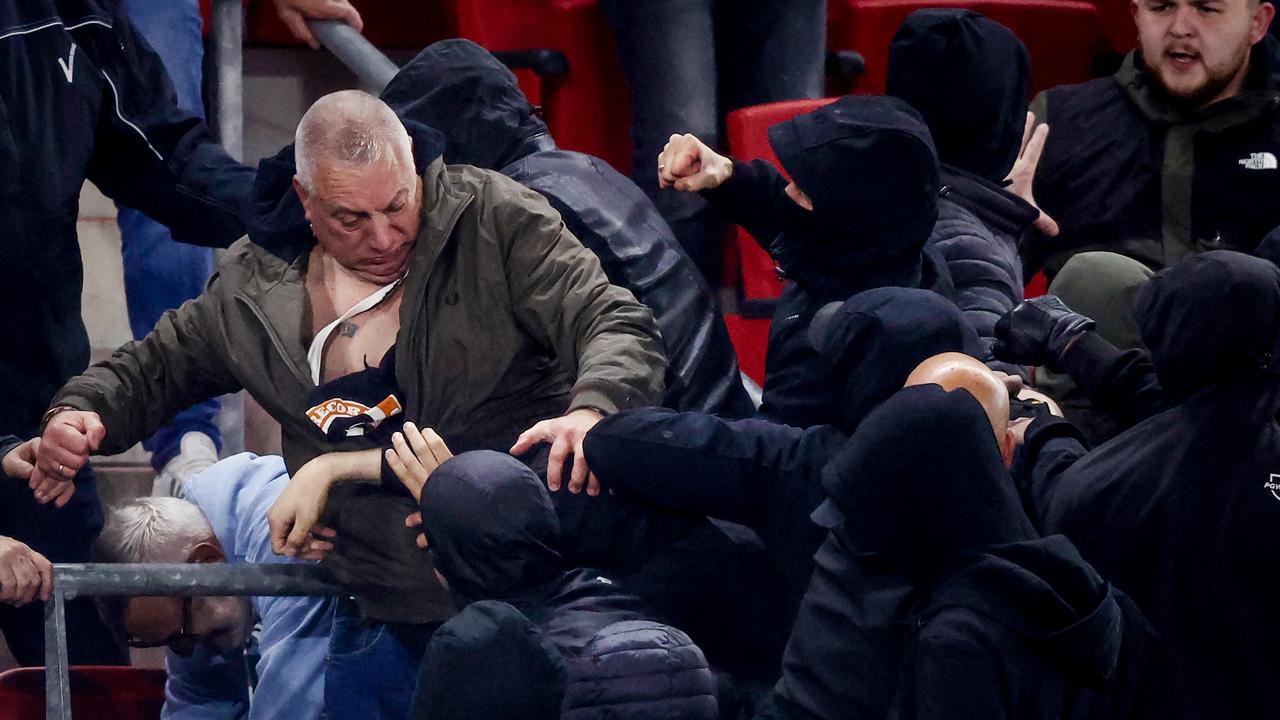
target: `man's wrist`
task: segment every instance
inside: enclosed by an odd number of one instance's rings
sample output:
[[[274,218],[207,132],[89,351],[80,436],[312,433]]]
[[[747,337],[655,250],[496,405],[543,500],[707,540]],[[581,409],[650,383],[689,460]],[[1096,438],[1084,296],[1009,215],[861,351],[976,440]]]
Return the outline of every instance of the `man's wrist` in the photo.
[[[42,417],[39,428],[40,432],[42,436],[45,429],[54,416],[65,411],[75,411],[79,409],[70,405],[62,404],[54,406],[47,410]]]

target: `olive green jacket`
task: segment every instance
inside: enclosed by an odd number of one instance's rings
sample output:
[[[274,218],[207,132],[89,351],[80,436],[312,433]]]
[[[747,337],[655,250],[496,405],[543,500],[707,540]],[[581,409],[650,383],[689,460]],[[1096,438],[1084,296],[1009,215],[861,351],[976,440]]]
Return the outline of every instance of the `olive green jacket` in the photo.
[[[583,406],[607,412],[655,403],[662,395],[666,358],[652,314],[625,289],[609,284],[596,257],[582,246],[541,196],[496,173],[465,166],[446,166],[438,159],[424,173],[424,217],[405,281],[396,349],[396,375],[406,419],[438,430],[455,452],[475,448],[507,449],[519,433],[536,422]],[[146,338],[123,346],[113,356],[66,383],[52,403],[98,412],[107,430],[101,453],[118,453],[140,441],[194,402],[243,388],[282,426],[283,451],[290,473],[318,454],[369,447],[373,441],[358,437],[331,442],[306,415],[314,388],[306,361],[307,303],[304,282],[310,246],[270,251],[244,237],[231,247],[202,295],[165,315]]]

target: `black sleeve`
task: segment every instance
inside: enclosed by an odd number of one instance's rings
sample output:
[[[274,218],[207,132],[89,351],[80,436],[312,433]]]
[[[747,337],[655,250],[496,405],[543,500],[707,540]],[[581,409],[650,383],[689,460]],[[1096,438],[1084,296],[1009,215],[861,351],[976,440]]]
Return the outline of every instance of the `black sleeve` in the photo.
[[[935,638],[921,641],[917,650],[913,685],[903,690],[914,695],[906,706],[915,710],[899,714],[902,720],[999,720],[1007,717],[1002,678],[998,663],[987,649],[976,644],[952,638]]]
[[[756,420],[729,421],[701,413],[678,413],[663,409],[648,408],[624,411],[603,419],[587,435],[584,447],[588,463],[603,486],[623,490],[670,508],[758,527],[769,513],[777,511],[782,491],[797,470],[797,454],[805,433],[799,429]]]
[[[784,194],[788,182],[774,165],[764,160],[753,160],[745,162],[734,160],[732,175],[717,188],[701,193],[726,221],[742,226],[767,253],[774,238],[782,231],[788,203],[793,202]]]
[[[1015,452],[1012,474],[1027,515],[1038,529],[1043,529],[1041,519],[1045,517],[1062,474],[1089,451],[1088,444],[1080,430],[1064,419],[1056,416],[1046,415],[1036,417],[1027,428],[1024,441]]]
[[[160,59],[130,23],[120,7],[113,16],[114,37],[89,48],[108,83],[95,131],[94,153],[89,164],[88,178],[113,200],[140,211],[170,228],[174,238],[182,242],[225,248],[246,232],[240,215],[248,203],[255,171],[231,158],[200,119],[178,107],[176,97]]]
[[[1123,430],[1167,409],[1169,404],[1147,352],[1137,349],[1121,351],[1094,332],[1088,332],[1068,348],[1061,358],[1059,369],[1072,377],[1080,386],[1096,407],[1113,415]]]

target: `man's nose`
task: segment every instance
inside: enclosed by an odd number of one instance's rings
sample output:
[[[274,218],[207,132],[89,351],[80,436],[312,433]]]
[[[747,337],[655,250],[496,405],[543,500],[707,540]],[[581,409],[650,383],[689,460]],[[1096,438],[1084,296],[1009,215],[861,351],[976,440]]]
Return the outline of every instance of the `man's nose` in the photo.
[[[368,241],[371,248],[377,251],[391,250],[395,245],[395,241],[390,219],[382,213],[374,213],[370,220]]]
[[[1194,34],[1195,29],[1194,24],[1196,9],[1189,3],[1178,3],[1175,7],[1169,30],[1169,34],[1175,37],[1182,38],[1188,37]]]

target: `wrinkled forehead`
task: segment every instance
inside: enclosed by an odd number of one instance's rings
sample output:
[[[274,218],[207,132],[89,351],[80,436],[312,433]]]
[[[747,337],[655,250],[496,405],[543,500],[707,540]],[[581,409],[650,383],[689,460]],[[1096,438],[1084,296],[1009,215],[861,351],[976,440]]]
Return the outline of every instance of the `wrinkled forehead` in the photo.
[[[125,601],[123,619],[125,634],[145,640],[155,639],[150,636],[164,636],[169,634],[170,629],[182,625],[182,597],[147,596],[131,597]]]
[[[412,158],[403,159],[392,156],[385,156],[368,164],[358,164],[339,161],[318,161],[315,173],[313,194],[328,204],[339,205],[355,210],[370,212],[382,210],[399,199],[409,201],[415,194],[418,180]]]

